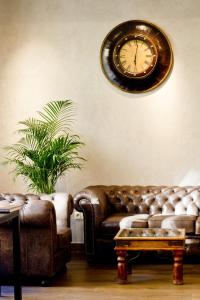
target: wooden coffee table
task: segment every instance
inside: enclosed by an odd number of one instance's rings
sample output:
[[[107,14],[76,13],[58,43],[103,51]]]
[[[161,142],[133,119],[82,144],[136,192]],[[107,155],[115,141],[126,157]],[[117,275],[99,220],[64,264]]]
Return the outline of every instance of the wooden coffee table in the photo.
[[[183,284],[183,256],[185,249],[185,229],[170,229],[148,228],[143,229],[141,228],[132,228],[130,229],[121,229],[114,238],[116,243],[115,250],[117,255],[118,269],[118,279],[119,283],[126,283],[127,281],[128,267],[128,253],[131,251],[136,251],[140,250],[145,251],[153,251],[157,250],[172,251],[173,255],[173,283],[177,285],[178,284]]]

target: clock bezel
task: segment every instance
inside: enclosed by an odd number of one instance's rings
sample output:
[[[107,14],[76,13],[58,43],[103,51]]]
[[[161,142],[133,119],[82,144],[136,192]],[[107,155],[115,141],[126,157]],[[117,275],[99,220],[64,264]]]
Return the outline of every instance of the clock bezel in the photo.
[[[114,49],[113,54],[113,62],[116,69],[123,75],[129,78],[139,79],[147,77],[154,69],[156,65],[157,61],[158,54],[157,49],[153,42],[150,39],[143,35],[133,35],[131,34],[124,37],[120,40],[119,40]],[[128,42],[130,41],[134,41],[135,40],[139,40],[144,42],[150,48],[152,48],[153,56],[153,60],[150,66],[142,72],[135,73],[129,72],[125,70],[124,69],[122,65],[119,57],[121,48]]]
[[[122,23],[113,28],[106,36],[103,41],[101,46],[100,55],[101,68],[105,76],[109,81],[113,85],[123,91],[130,93],[139,93],[151,91],[161,85],[169,76],[172,70],[174,60],[172,47],[170,42],[166,34],[156,25],[147,21],[141,20],[131,20]],[[117,70],[114,64],[113,57],[113,52],[117,43],[123,38],[129,35],[140,35],[144,36],[149,39],[153,42],[157,50],[157,62],[154,69],[152,71],[148,76],[139,79],[137,78],[131,78],[126,76]]]

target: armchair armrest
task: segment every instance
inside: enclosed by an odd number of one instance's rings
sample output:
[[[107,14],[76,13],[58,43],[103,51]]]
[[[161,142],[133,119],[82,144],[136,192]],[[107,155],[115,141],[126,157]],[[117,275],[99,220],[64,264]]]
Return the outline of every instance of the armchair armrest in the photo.
[[[24,225],[31,227],[52,227],[56,233],[56,221],[55,210],[53,205],[51,202],[47,201],[32,199],[28,199],[25,203],[20,212],[20,216],[21,224]]]
[[[40,199],[49,201],[54,205],[56,214],[57,227],[63,229],[67,227],[70,227],[70,217],[73,211],[74,207],[73,203],[73,199],[71,195],[67,193],[54,193],[52,194],[46,195],[42,195],[41,194]]]
[[[56,223],[55,210],[54,206],[51,202],[47,201],[40,200],[39,196],[32,194],[20,194],[18,193],[14,194],[4,193],[0,193],[1,199],[5,199],[5,201],[11,202],[18,205],[18,204],[23,205],[21,210],[20,213],[20,220],[22,225],[24,225],[36,227],[49,227],[53,224],[54,224],[54,228]]]
[[[24,224],[34,226],[49,226],[52,222],[56,224],[57,221],[57,226],[63,228],[70,227],[70,216],[73,211],[73,199],[71,195],[67,193],[56,193],[48,195],[43,195],[39,196],[34,194],[17,194],[1,193],[0,197],[10,202],[24,205],[20,213],[21,223]]]

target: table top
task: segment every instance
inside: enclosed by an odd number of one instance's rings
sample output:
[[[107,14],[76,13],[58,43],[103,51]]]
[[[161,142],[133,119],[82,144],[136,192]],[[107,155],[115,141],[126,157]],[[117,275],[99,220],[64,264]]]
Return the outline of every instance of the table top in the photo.
[[[116,240],[184,240],[185,238],[185,229],[171,229],[151,228],[128,228],[126,229],[121,229],[114,238]]]

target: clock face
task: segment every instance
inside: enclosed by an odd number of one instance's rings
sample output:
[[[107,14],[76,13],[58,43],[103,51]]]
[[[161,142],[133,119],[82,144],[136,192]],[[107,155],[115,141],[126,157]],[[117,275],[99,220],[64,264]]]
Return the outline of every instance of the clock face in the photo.
[[[157,60],[157,52],[156,48],[152,42],[144,37],[140,36],[141,37],[126,37],[116,45],[115,49],[113,53],[114,55],[113,59],[115,66],[119,72],[128,77],[133,78],[131,77],[138,78],[143,78],[149,75],[153,70],[156,64]]]
[[[111,84],[125,92],[136,93],[146,92],[155,89],[165,81],[170,74],[173,67],[173,51],[169,40],[166,34],[156,25],[143,20],[131,20],[120,24],[113,28],[106,36],[102,43],[100,54],[101,67],[104,74]]]

